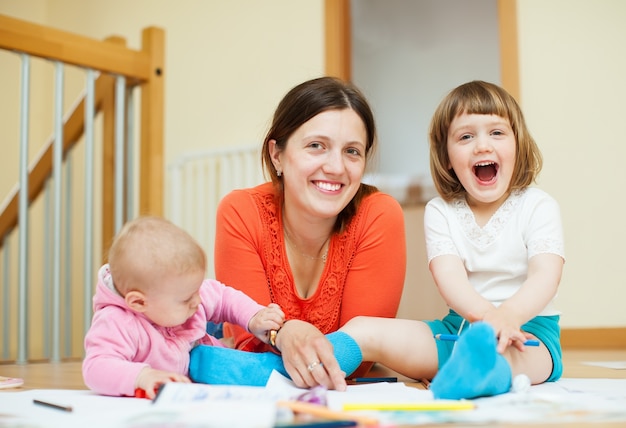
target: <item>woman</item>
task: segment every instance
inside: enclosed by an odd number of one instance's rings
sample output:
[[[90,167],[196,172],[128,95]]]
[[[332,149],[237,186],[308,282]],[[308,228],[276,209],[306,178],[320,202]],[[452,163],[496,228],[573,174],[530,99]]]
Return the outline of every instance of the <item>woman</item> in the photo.
[[[221,201],[217,214],[215,269],[218,280],[241,290],[263,305],[276,302],[285,313],[287,323],[271,338],[276,352],[281,352],[285,368],[297,386],[303,387],[321,384],[331,388],[344,389],[346,373],[342,373],[333,355],[333,348],[324,334],[334,332],[355,316],[395,317],[403,288],[406,265],[406,250],[403,211],[396,200],[361,182],[376,143],[375,123],[372,112],[362,93],[352,85],[335,78],[325,77],[307,81],[291,89],[279,104],[262,147],[262,163],[271,181],[253,188],[233,191]],[[233,337],[235,348],[257,352],[267,351],[270,347],[236,325],[225,325],[225,337]],[[367,370],[368,364],[356,372]]]

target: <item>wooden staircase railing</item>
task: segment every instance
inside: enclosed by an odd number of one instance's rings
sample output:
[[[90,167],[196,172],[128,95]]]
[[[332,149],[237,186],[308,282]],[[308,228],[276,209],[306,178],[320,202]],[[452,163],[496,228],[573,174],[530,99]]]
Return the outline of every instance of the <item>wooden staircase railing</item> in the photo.
[[[142,47],[138,50],[127,48],[122,37],[110,37],[103,41],[32,23],[0,14],[0,50],[10,51],[36,58],[40,58],[96,72],[94,108],[96,115],[100,114],[102,118],[101,135],[101,176],[99,177],[101,200],[97,202],[100,218],[100,252],[104,256],[116,231],[115,218],[115,189],[116,81],[118,76],[124,76],[127,96],[134,88],[140,88],[138,160],[137,184],[138,214],[163,215],[164,170],[163,147],[165,47],[165,33],[155,26],[142,30]],[[45,193],[44,189],[53,172],[53,137],[45,145],[37,158],[29,162],[28,181],[28,196],[29,206]],[[80,143],[85,131],[85,100],[83,97],[72,110],[64,115],[63,132],[63,158]],[[0,194],[0,252],[6,237],[19,227],[19,197],[21,190],[18,182],[6,196]],[[15,355],[15,333],[13,329],[15,322],[11,321],[11,330],[7,332],[7,325],[0,334],[5,344],[10,342],[11,356]],[[29,347],[39,348],[40,337],[29,337]],[[16,285],[10,280],[9,285],[11,293],[15,293]],[[39,293],[29,291],[29,298]],[[72,284],[72,287],[82,287],[84,284]],[[37,351],[36,359],[40,359],[41,352]],[[63,308],[75,312],[77,308]],[[42,240],[39,236],[30,240]],[[133,143],[125,140],[126,145]]]
[[[100,78],[96,91],[97,96],[96,107],[99,111],[103,105],[113,108],[113,80],[110,75],[124,75],[129,85],[141,87],[140,197],[140,213],[159,215],[163,212],[163,173],[164,169],[163,152],[164,52],[164,31],[153,26],[144,30],[142,36],[142,51],[132,50],[123,46],[124,40],[117,37],[109,38],[105,42],[42,26],[6,16],[0,14],[0,49],[14,51],[108,73]],[[37,165],[31,168],[31,181],[33,185],[28,187],[31,201],[39,194],[45,177],[49,176],[51,169],[51,150],[47,149]],[[4,236],[17,222],[17,197],[20,190],[16,188],[0,207],[0,237]],[[74,112],[66,124],[64,149],[69,149],[78,139],[83,130],[83,116],[80,110]],[[103,237],[112,237],[112,212],[103,212]],[[112,181],[112,169],[110,163],[103,173],[105,186]],[[105,189],[105,207],[112,208],[112,189]],[[76,110],[85,108],[82,101]],[[113,144],[104,144],[108,148],[112,148]],[[109,134],[112,141],[110,129],[104,133]],[[109,159],[110,152],[103,156]],[[108,86],[108,104],[106,96]]]

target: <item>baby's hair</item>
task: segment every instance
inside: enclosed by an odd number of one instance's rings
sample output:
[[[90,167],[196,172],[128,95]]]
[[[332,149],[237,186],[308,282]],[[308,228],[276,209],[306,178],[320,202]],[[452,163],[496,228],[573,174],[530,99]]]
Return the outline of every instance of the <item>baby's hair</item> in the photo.
[[[165,273],[182,274],[206,270],[206,254],[198,243],[185,231],[164,218],[148,216],[144,216],[131,221],[127,222],[116,236],[109,251],[108,261],[112,278],[118,291],[123,294],[131,290],[142,288],[150,281]]]
[[[498,85],[482,81],[471,81],[455,88],[444,98],[437,108],[430,123],[429,137],[430,141],[430,163],[431,173],[436,189],[443,199],[449,201],[459,197],[464,197],[466,192],[453,170],[449,169],[449,159],[447,145],[449,128],[453,120],[458,116],[464,114],[473,114],[496,115],[508,120],[514,133],[516,144],[516,155],[514,169],[509,191],[526,187],[533,183],[541,170],[543,162],[541,152],[526,126],[522,111],[515,99],[506,91]]]

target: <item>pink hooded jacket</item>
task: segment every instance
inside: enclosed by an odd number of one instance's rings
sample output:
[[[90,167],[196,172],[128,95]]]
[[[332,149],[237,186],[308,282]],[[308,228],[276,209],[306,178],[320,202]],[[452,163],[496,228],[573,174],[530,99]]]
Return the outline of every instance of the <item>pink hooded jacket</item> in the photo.
[[[217,346],[223,346],[220,341],[206,333],[207,321],[218,322],[227,321],[247,328],[250,319],[263,307],[241,292],[212,279],[205,280],[200,289],[201,303],[195,314],[180,326],[165,328],[154,324],[143,315],[128,308],[122,296],[118,294],[113,285],[108,265],[103,265],[99,271],[96,293],[93,299],[94,313],[92,323],[84,342],[86,354],[82,367],[84,382],[92,390],[100,394],[116,396],[133,396],[135,392],[135,381],[140,371],[147,366],[155,369],[175,372],[187,375],[189,364],[189,352],[196,344],[207,344]]]

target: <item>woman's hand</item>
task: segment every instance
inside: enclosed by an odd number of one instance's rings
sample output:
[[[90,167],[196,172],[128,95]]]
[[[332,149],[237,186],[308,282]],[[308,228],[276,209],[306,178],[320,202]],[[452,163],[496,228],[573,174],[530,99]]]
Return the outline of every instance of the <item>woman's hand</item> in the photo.
[[[280,349],[285,367],[294,383],[299,387],[312,387],[318,385],[322,385],[330,389],[342,391],[346,389],[345,373],[341,371],[333,352],[333,347],[326,337],[313,325],[299,320],[288,320],[278,332],[276,339],[277,348]]]

